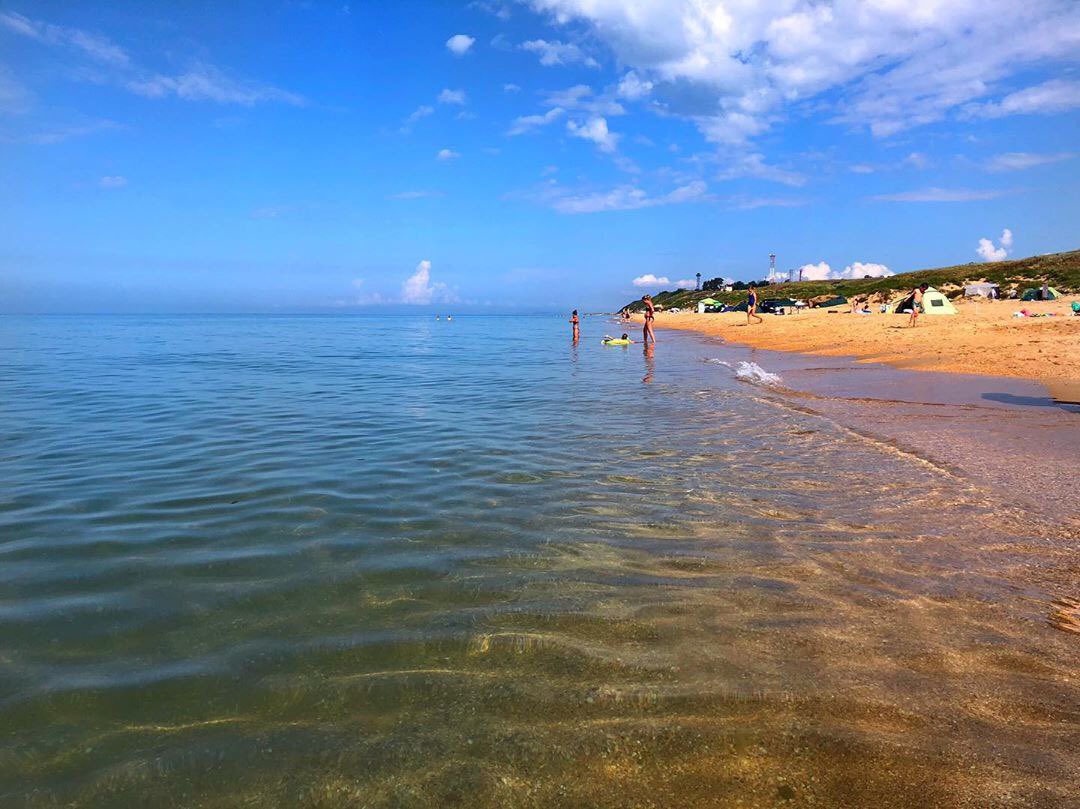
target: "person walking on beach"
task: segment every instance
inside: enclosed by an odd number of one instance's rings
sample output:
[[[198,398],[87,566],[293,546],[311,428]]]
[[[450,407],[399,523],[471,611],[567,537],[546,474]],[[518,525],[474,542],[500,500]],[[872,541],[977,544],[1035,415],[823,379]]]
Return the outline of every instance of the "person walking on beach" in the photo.
[[[755,286],[752,283],[749,288],[747,307],[747,325],[750,325],[751,318],[755,318],[758,323],[762,323],[763,319],[757,314],[758,294]]]
[[[645,306],[643,337],[644,342],[647,346],[651,340],[654,345],[656,341],[653,327],[653,323],[655,318],[655,308],[651,296],[647,294],[641,298]]]
[[[579,327],[580,323],[579,321],[578,310],[573,310],[571,318],[569,321],[572,326],[572,337],[575,342],[579,340],[580,334]]]
[[[912,307],[908,327],[915,327],[918,315],[923,311],[923,295],[928,288],[928,284],[924,284],[912,290],[911,307]]]

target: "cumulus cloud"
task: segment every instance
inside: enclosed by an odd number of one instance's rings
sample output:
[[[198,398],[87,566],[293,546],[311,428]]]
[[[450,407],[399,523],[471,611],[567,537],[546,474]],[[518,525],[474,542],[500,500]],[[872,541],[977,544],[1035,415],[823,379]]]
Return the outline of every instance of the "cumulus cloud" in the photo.
[[[868,276],[873,277],[887,277],[895,274],[886,265],[875,263],[854,262],[841,270],[833,270],[827,262],[822,261],[816,264],[806,264],[799,268],[798,277],[805,281],[814,281],[848,279],[861,279]]]
[[[516,93],[521,91],[521,87],[519,85],[512,83],[505,83],[503,86],[503,91],[507,93]]]
[[[653,288],[663,286],[670,285],[670,280],[665,276],[658,277],[653,274],[649,273],[637,277],[632,280],[633,285],[640,288]]]
[[[427,305],[434,302],[445,303],[454,302],[455,297],[448,289],[445,283],[431,281],[431,261],[422,259],[417,266],[413,274],[402,284],[401,293],[401,303],[417,305]]]
[[[538,39],[523,42],[520,47],[524,50],[538,55],[540,64],[544,66],[554,66],[581,63],[589,67],[600,67],[594,58],[589,56],[576,44],[557,41],[549,41],[542,39]]]
[[[867,277],[887,277],[895,274],[887,266],[876,263],[864,263],[856,261],[839,273],[838,277],[850,279],[859,279]]]
[[[1003,172],[1023,170],[1039,166],[1061,162],[1071,159],[1077,155],[1070,152],[1051,154],[1043,154],[1019,152],[1013,152],[996,155],[987,162],[986,167],[990,172]]]
[[[466,94],[464,90],[460,90],[443,89],[437,98],[438,102],[442,104],[464,105],[466,102]]]
[[[1013,235],[1010,229],[1006,228],[1001,235],[998,246],[996,246],[992,240],[985,238],[980,238],[976,252],[984,262],[994,262],[1006,260],[1013,244]]]
[[[456,56],[463,56],[470,50],[475,42],[475,38],[464,34],[455,34],[448,39],[445,44],[448,50]]]
[[[692,279],[683,279],[675,282],[675,287],[678,289],[693,289],[697,286],[696,280]]]
[[[791,107],[813,99],[839,123],[870,130],[879,137],[942,119],[973,102],[990,97],[1005,80],[1056,59],[1073,59],[1080,34],[1080,5],[1073,0],[982,0],[927,0],[923,2],[811,2],[807,0],[757,0],[751,3],[710,0],[527,0],[532,8],[562,25],[584,24],[591,35],[611,48],[617,61],[647,80],[674,86],[692,85],[701,90],[697,124],[710,139],[723,143],[740,143],[765,131]],[[1048,95],[1063,94],[1066,99],[1020,98],[981,111],[985,114],[1011,114],[1033,104],[1045,109],[1071,103],[1065,88],[1053,84]]]
[[[572,120],[567,122],[567,130],[572,136],[592,141],[604,152],[615,152],[620,135],[610,132],[605,118],[597,116],[589,119],[583,123],[579,123]]]
[[[124,187],[128,184],[128,180],[125,177],[117,175],[102,176],[98,183],[99,187],[106,189],[115,189]]]
[[[441,161],[446,161],[456,159],[461,156],[459,153],[447,148],[443,148],[437,153],[436,158]]]
[[[642,80],[634,71],[629,71],[622,78],[617,87],[617,94],[620,96],[629,100],[635,100],[643,98],[647,96],[651,93],[654,86],[654,82]]]

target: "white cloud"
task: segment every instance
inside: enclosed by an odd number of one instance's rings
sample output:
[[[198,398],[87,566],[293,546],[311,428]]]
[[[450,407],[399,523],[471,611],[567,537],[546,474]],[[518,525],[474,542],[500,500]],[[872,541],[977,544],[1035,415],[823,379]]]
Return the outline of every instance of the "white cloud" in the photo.
[[[527,0],[533,8],[562,25],[586,24],[589,33],[612,50],[615,59],[645,79],[673,87],[691,85],[699,89],[700,113],[695,118],[705,135],[716,142],[741,143],[785,117],[788,109],[812,99],[838,122],[886,136],[943,118],[992,94],[997,85],[1032,68],[1074,58],[1080,38],[1080,3],[1070,0],[879,0],[819,2],[797,0]]]
[[[466,94],[464,90],[459,90],[443,89],[440,93],[437,99],[439,103],[444,104],[462,105],[466,104]]]
[[[661,196],[651,196],[644,190],[634,185],[623,185],[604,192],[577,193],[566,190],[553,182],[537,197],[560,213],[575,214],[633,210],[677,204],[703,201],[709,199],[705,182],[695,181],[679,187]]]
[[[1017,152],[996,155],[987,162],[986,168],[992,172],[1002,172],[1023,170],[1039,166],[1062,162],[1074,158],[1076,154],[1068,152],[1053,154],[1042,154]]]
[[[756,197],[736,196],[728,199],[728,203],[735,208],[743,210],[751,210],[766,207],[790,208],[801,207],[809,204],[809,200],[801,198],[779,197]]]
[[[455,56],[463,56],[469,51],[475,42],[475,38],[464,34],[455,34],[446,41],[446,46]]]
[[[418,199],[438,197],[443,196],[443,192],[428,190],[410,190],[389,195],[387,198],[393,200],[405,201]]]
[[[1011,250],[1013,243],[1013,235],[1010,229],[1006,228],[1003,231],[999,240],[999,245],[995,246],[992,240],[985,238],[980,238],[976,252],[984,262],[995,262],[1005,260]]]
[[[553,122],[565,114],[565,110],[559,107],[555,107],[542,115],[536,115],[522,116],[515,119],[506,134],[512,136],[526,133],[547,125]]]
[[[609,131],[605,117],[594,117],[581,124],[571,120],[567,122],[567,131],[573,136],[592,141],[604,152],[615,152],[620,135]]]
[[[505,83],[503,86],[503,91],[507,93],[516,93],[521,91],[521,87],[519,85],[512,83]]]
[[[640,288],[653,288],[663,286],[670,285],[670,280],[665,276],[658,277],[650,273],[635,278],[631,281],[633,285]]]
[[[45,44],[72,48],[98,62],[114,66],[125,67],[130,64],[130,58],[123,49],[101,36],[82,30],[34,20],[14,12],[0,12],[0,25],[13,32]]]
[[[401,293],[401,303],[417,305],[427,305],[434,302],[450,303],[456,300],[455,296],[450,292],[444,283],[431,281],[431,261],[422,259],[417,266],[413,274],[402,284]]]
[[[91,69],[81,67],[68,73],[79,77],[92,76],[93,81],[117,84],[136,94],[151,98],[173,97],[190,101],[202,101],[249,106],[264,102],[278,102],[303,107],[307,102],[303,96],[266,84],[232,77],[220,69],[204,62],[195,61],[187,71],[174,75],[165,75],[148,71],[137,66],[124,49],[105,38],[91,32],[35,20],[13,12],[0,12],[0,27],[43,44],[60,48],[81,58],[87,58],[97,64]]]
[[[31,107],[32,94],[14,77],[13,73],[4,66],[0,65],[0,114],[17,115],[25,112]]]
[[[794,276],[805,281],[814,281],[848,279],[861,279],[867,276],[874,277],[887,277],[895,274],[885,265],[873,263],[854,262],[843,269],[834,271],[828,263],[822,261],[816,264],[806,264],[799,268],[799,273]],[[786,279],[787,275],[783,274],[782,278]]]
[[[538,55],[540,64],[544,66],[552,66],[582,63],[589,67],[600,67],[595,59],[586,55],[584,51],[576,44],[557,41],[549,41],[542,39],[537,39],[523,42],[520,47],[524,50]]]
[[[697,284],[696,280],[692,279],[683,279],[675,282],[675,287],[678,289],[692,289],[696,288]]]
[[[616,91],[618,95],[629,100],[637,100],[648,96],[651,92],[654,86],[654,82],[642,80],[634,71],[629,71],[623,76],[618,85]]]
[[[997,102],[970,105],[965,108],[966,114],[972,117],[996,118],[1020,114],[1038,114],[1047,115],[1063,112],[1080,107],[1080,81],[1070,81],[1059,79],[1055,79],[1009,94]],[[1075,47],[1080,47],[1080,34],[1078,34]]]
[[[832,271],[830,265],[823,261],[817,264],[806,264],[800,267],[800,272],[798,277],[805,281],[814,281],[827,280],[832,278]]]
[[[931,161],[924,153],[918,152],[912,152],[900,162],[902,167],[910,167],[919,170],[923,170],[927,168],[931,165]]]
[[[558,91],[546,94],[545,103],[550,107],[560,107],[570,110],[583,110],[595,116],[616,116],[625,114],[625,109],[609,95],[596,96],[590,86],[584,84],[580,84]]]
[[[421,120],[434,114],[435,110],[431,105],[421,105],[408,116],[404,120],[400,129],[403,134],[410,132],[414,124]]]
[[[261,102],[274,101],[302,107],[307,103],[302,96],[268,85],[236,79],[228,76],[215,67],[205,64],[196,64],[191,70],[176,76],[155,75],[149,78],[129,80],[126,85],[131,91],[149,98],[159,98],[171,96],[190,101],[209,101],[221,104],[236,104],[249,107]]]
[[[1006,195],[1009,191],[999,190],[948,189],[932,187],[919,190],[889,194],[877,195],[869,198],[876,201],[903,202],[958,202],[977,201],[994,199]]]
[[[731,152],[729,153],[719,153],[716,157],[722,166],[716,177],[722,180],[735,179],[743,177],[752,177],[795,187],[800,187],[806,183],[806,178],[801,174],[769,164],[761,153],[747,153]]]
[[[18,141],[38,145],[50,145],[63,142],[74,138],[83,137],[105,131],[121,129],[121,125],[109,120],[100,120],[87,123],[49,129],[39,131],[18,139]]]
[[[445,161],[460,158],[461,154],[445,147],[439,151],[436,156],[437,160]]]
[[[125,177],[117,175],[102,176],[98,182],[99,187],[106,189],[115,189],[124,187],[129,184]]]
[[[887,266],[876,263],[864,263],[856,261],[838,274],[838,277],[849,279],[861,279],[868,276],[873,277],[886,277],[896,275]]]

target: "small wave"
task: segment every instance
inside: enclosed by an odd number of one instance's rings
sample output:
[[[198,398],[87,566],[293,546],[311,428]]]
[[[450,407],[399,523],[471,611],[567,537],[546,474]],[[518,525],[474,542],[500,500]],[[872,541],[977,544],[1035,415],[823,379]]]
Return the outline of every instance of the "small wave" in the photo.
[[[777,374],[767,371],[754,362],[740,361],[735,365],[723,360],[714,358],[706,361],[710,363],[720,365],[734,370],[736,378],[749,383],[771,386],[778,386],[782,384],[782,378]]]

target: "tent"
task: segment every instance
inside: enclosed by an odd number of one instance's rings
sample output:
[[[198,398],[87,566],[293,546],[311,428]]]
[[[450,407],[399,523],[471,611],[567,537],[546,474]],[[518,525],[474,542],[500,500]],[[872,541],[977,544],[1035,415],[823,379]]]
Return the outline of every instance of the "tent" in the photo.
[[[838,295],[828,300],[816,304],[816,308],[829,308],[848,304],[848,299],[842,295]]]
[[[699,314],[705,312],[707,307],[723,305],[718,301],[710,297],[698,301],[697,306],[697,311]]]
[[[1025,290],[1020,299],[1026,301],[1051,300],[1055,300],[1061,297],[1060,293],[1053,287],[1047,287],[1045,297],[1042,288],[1030,288]]]
[[[923,294],[922,300],[924,313],[930,315],[957,314],[957,310],[949,300],[940,292],[932,287],[928,287]],[[914,292],[906,294],[891,310],[898,314],[910,313],[913,307]]]
[[[776,313],[782,309],[793,309],[799,307],[799,302],[793,299],[787,298],[779,299],[768,299],[762,302],[759,310],[766,313]]]
[[[999,285],[995,283],[980,282],[980,283],[969,284],[964,286],[964,297],[982,297],[993,298],[998,296],[998,289]]]

